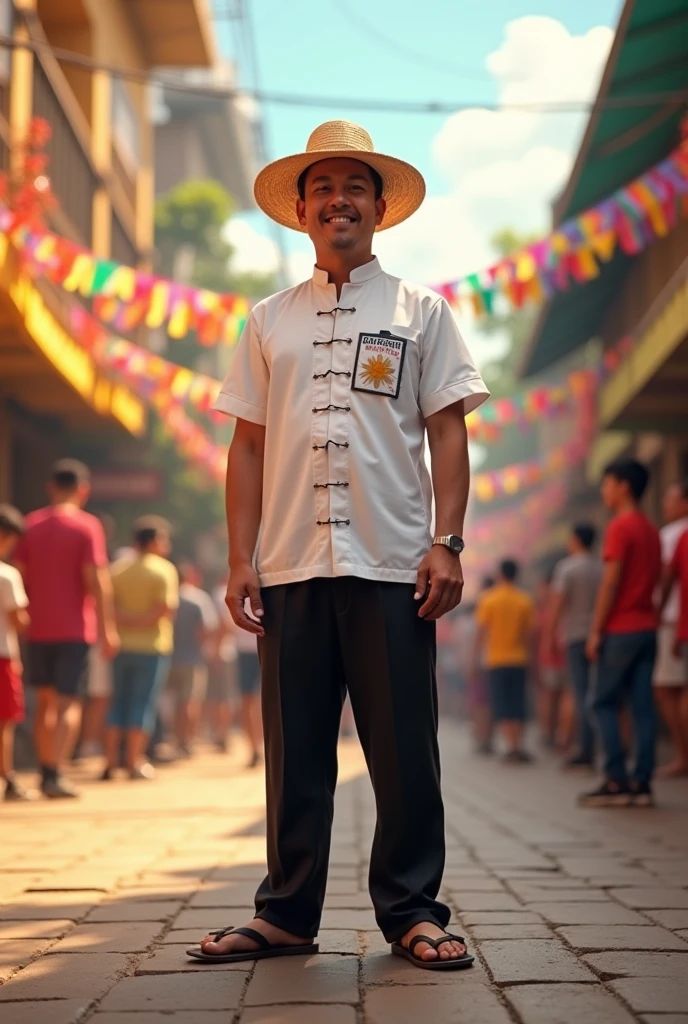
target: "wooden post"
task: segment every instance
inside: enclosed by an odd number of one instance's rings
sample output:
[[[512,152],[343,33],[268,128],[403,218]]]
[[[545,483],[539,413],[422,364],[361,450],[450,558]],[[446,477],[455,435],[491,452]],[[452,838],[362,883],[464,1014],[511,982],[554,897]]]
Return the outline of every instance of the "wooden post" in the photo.
[[[92,105],[91,155],[97,171],[106,181],[111,174],[112,162],[112,83],[111,76],[107,71],[97,70],[92,73]],[[93,199],[93,228],[92,247],[95,254],[103,259],[111,256],[112,212],[111,198],[107,189],[101,184],[96,188]]]

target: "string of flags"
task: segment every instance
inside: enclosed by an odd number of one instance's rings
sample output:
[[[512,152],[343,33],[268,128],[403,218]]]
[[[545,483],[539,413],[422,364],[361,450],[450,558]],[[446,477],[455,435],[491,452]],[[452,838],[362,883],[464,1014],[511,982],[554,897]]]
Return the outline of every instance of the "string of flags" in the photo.
[[[433,286],[453,305],[468,305],[478,317],[492,313],[496,296],[502,296],[518,309],[530,302],[539,302],[575,283],[585,283],[598,275],[600,263],[607,263],[618,249],[632,256],[672,229],[681,215],[688,216],[688,137],[669,156],[606,199],[560,225],[554,232],[483,270]],[[218,293],[180,283],[106,259],[65,238],[25,222],[19,213],[2,208],[0,212],[0,231],[8,233],[34,275],[43,275],[66,290],[92,300],[93,314],[116,332],[127,332],[143,324],[150,328],[165,328],[172,339],[181,339],[194,330],[201,345],[236,344],[251,306],[246,296]]]

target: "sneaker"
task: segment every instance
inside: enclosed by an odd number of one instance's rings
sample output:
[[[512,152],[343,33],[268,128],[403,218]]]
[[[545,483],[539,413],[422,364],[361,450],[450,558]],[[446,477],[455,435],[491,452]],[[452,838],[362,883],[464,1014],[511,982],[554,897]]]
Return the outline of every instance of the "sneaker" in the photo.
[[[632,805],[638,807],[655,807],[654,796],[651,787],[649,783],[631,782]]]
[[[633,799],[632,794],[627,784],[622,784],[607,780],[596,789],[580,795],[578,799],[578,805],[584,807],[627,807],[631,805]]]
[[[110,767],[106,767],[102,773],[99,777],[99,781],[103,781],[108,782],[113,780],[114,776],[114,770]]]
[[[41,787],[41,791],[43,795],[50,799],[67,799],[78,798],[81,794],[67,781],[58,777],[50,777],[43,780]]]
[[[562,767],[566,771],[592,771],[594,768],[594,762],[582,756],[576,756],[565,761]]]
[[[129,778],[132,780],[152,780],[156,778],[156,771],[152,764],[145,762],[144,763],[135,768],[129,769]]]
[[[4,796],[4,801],[9,802],[30,802],[38,799],[38,793],[34,790],[25,790],[14,782],[7,780]]]

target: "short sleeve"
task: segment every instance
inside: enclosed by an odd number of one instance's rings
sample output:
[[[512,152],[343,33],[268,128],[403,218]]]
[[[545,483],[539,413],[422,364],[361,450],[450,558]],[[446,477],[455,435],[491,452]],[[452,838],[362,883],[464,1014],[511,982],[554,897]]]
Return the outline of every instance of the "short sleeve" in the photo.
[[[262,340],[256,309],[250,314],[234,355],[230,367],[215,403],[215,409],[259,425],[265,425],[267,421],[267,407],[269,383],[269,371],[262,352]]]
[[[552,579],[552,588],[555,593],[562,594],[567,594],[568,590],[569,577],[565,560],[562,560],[556,565]]]
[[[489,392],[476,367],[461,335],[450,307],[441,297],[432,308],[423,332],[419,396],[419,402],[422,414],[426,418],[459,401],[464,400],[464,409],[466,414],[477,408],[489,397]]]
[[[170,609],[177,609],[179,605],[179,580],[176,568],[169,562],[167,568],[165,575],[165,588],[164,599],[166,606]]]
[[[626,534],[622,525],[617,521],[613,520],[609,525],[606,532],[603,550],[603,560],[606,562],[619,562],[623,561],[626,550]]]
[[[6,575],[0,576],[0,607],[5,612],[11,612],[28,607],[28,600],[20,573],[16,569]]]

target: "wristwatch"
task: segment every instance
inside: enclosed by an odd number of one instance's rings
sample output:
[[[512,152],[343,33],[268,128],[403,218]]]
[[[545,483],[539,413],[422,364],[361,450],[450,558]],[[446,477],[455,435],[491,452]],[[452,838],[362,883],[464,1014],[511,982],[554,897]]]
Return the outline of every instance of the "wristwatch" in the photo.
[[[462,538],[453,534],[433,537],[433,545],[442,545],[448,547],[453,552],[460,555],[466,546]]]

